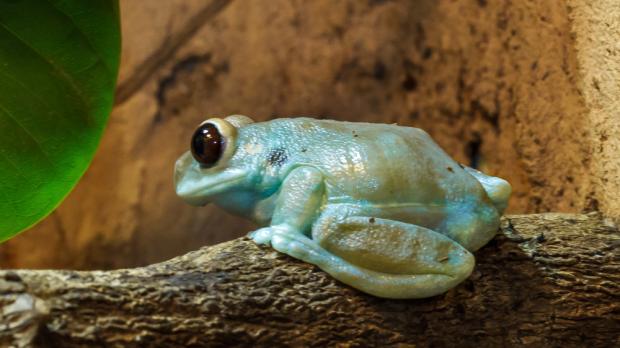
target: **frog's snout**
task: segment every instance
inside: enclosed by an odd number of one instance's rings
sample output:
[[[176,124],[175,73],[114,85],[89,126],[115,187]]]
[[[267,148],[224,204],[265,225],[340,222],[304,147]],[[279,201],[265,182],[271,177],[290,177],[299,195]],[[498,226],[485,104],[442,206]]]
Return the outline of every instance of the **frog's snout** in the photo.
[[[174,186],[177,195],[187,203],[192,205],[201,206],[206,205],[209,201],[206,196],[202,194],[200,188],[197,184],[199,181],[200,173],[196,173],[195,167],[198,167],[190,151],[188,151],[179,158],[175,164],[174,177]]]
[[[191,166],[194,159],[190,152],[188,151],[181,156],[175,163],[174,178],[174,186],[177,195],[189,204],[198,205],[206,205],[208,201],[200,202],[195,201],[197,197],[196,190],[190,177],[192,177],[191,170]]]
[[[174,183],[178,194],[179,184],[183,181],[185,174],[189,170],[189,166],[190,166],[193,159],[192,158],[191,152],[188,151],[181,156],[175,163],[174,176]]]

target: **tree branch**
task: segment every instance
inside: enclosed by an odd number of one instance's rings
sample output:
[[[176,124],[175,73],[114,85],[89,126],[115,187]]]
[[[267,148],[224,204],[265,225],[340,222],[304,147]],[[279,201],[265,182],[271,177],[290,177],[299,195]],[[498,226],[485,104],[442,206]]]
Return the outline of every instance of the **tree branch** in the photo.
[[[151,76],[175,54],[187,41],[193,37],[195,33],[230,4],[232,0],[212,0],[199,11],[194,16],[188,20],[184,27],[177,32],[172,33],[162,44],[162,45],[144,60],[134,74],[119,84],[115,98],[115,104],[118,105],[123,103],[127,100],[147,82]]]
[[[395,345],[480,347],[513,345],[532,346],[612,346],[620,344],[620,236],[616,227],[598,215],[542,214],[513,216],[504,218],[500,235],[476,254],[478,264],[470,279],[444,295],[424,300],[385,300],[363,294],[337,282],[314,266],[300,262],[243,238],[198,250],[165,262],[141,268],[109,271],[42,271],[24,270],[0,272],[0,345],[28,346],[33,345],[66,347],[108,345],[131,346],[320,346],[384,346]]]

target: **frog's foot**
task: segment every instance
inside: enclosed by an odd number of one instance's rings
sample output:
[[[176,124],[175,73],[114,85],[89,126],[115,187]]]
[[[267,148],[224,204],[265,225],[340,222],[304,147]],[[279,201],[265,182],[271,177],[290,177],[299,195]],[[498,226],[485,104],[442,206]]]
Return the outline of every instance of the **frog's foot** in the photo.
[[[419,256],[412,258],[410,265],[413,270],[406,273],[398,273],[398,266],[390,269],[390,265],[384,264],[385,270],[370,269],[356,264],[325,249],[315,241],[301,234],[295,234],[276,232],[272,234],[272,245],[274,249],[306,262],[317,266],[338,280],[362,291],[379,297],[400,299],[407,298],[424,298],[440,294],[457,285],[471,273],[474,265],[473,256],[466,250],[441,234],[425,236],[432,238],[438,237],[443,250],[439,250],[440,259],[436,259],[438,255],[424,249],[431,249],[439,245],[428,240],[426,247],[422,247],[418,252]],[[369,257],[377,259],[377,255],[364,254]],[[422,228],[423,232],[436,233],[432,231]]]
[[[469,276],[475,264],[473,255],[462,246],[445,235],[421,226],[385,219],[361,216],[351,216],[343,218],[335,218],[326,216],[313,227],[313,239],[309,242],[303,239],[277,235],[274,239],[282,250],[288,254],[314,264],[340,281],[372,295],[388,298],[423,298],[438,295],[457,285]],[[278,240],[279,238],[295,240],[288,245]]]
[[[248,237],[252,239],[255,243],[259,244],[268,245],[272,242],[273,235],[278,232],[284,234],[297,234],[297,231],[293,228],[289,226],[284,224],[279,224],[281,225],[276,225],[260,228],[252,232],[248,233]]]

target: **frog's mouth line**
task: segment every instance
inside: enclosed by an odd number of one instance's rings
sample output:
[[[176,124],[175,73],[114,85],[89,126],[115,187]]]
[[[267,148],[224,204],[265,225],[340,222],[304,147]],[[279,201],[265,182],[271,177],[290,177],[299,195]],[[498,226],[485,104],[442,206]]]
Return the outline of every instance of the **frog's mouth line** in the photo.
[[[225,181],[217,183],[213,185],[207,186],[193,191],[192,194],[194,193],[200,195],[212,195],[221,193],[225,189],[243,180],[245,178],[242,176],[235,178]]]
[[[238,186],[238,184],[244,180],[246,176],[245,173],[226,173],[226,175],[222,175],[207,179],[206,178],[200,181],[208,181],[202,185],[200,182],[192,184],[193,189],[184,189],[183,180],[177,185],[176,190],[177,195],[190,204],[203,206],[210,202],[213,196],[226,192],[229,188]]]

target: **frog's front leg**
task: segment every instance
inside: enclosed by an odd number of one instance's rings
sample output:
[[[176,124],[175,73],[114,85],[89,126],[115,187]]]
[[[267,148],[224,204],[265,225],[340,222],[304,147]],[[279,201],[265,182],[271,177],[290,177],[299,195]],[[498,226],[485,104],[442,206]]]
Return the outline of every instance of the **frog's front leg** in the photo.
[[[278,233],[274,234],[272,243],[277,249],[297,258],[316,265],[340,281],[365,292],[381,297],[392,298],[424,298],[442,293],[455,286],[468,277],[474,266],[474,256],[460,245],[444,235],[421,226],[367,216],[351,216],[357,212],[347,206],[328,208],[313,228],[313,240],[302,236]]]
[[[270,243],[275,232],[286,234],[290,233],[297,234],[303,234],[309,231],[313,221],[316,217],[318,211],[322,202],[325,188],[324,189],[323,175],[319,170],[313,167],[305,166],[296,168],[289,173],[283,182],[275,203],[275,209],[271,221],[270,226],[262,228],[250,233],[250,237],[258,244],[266,244]]]

